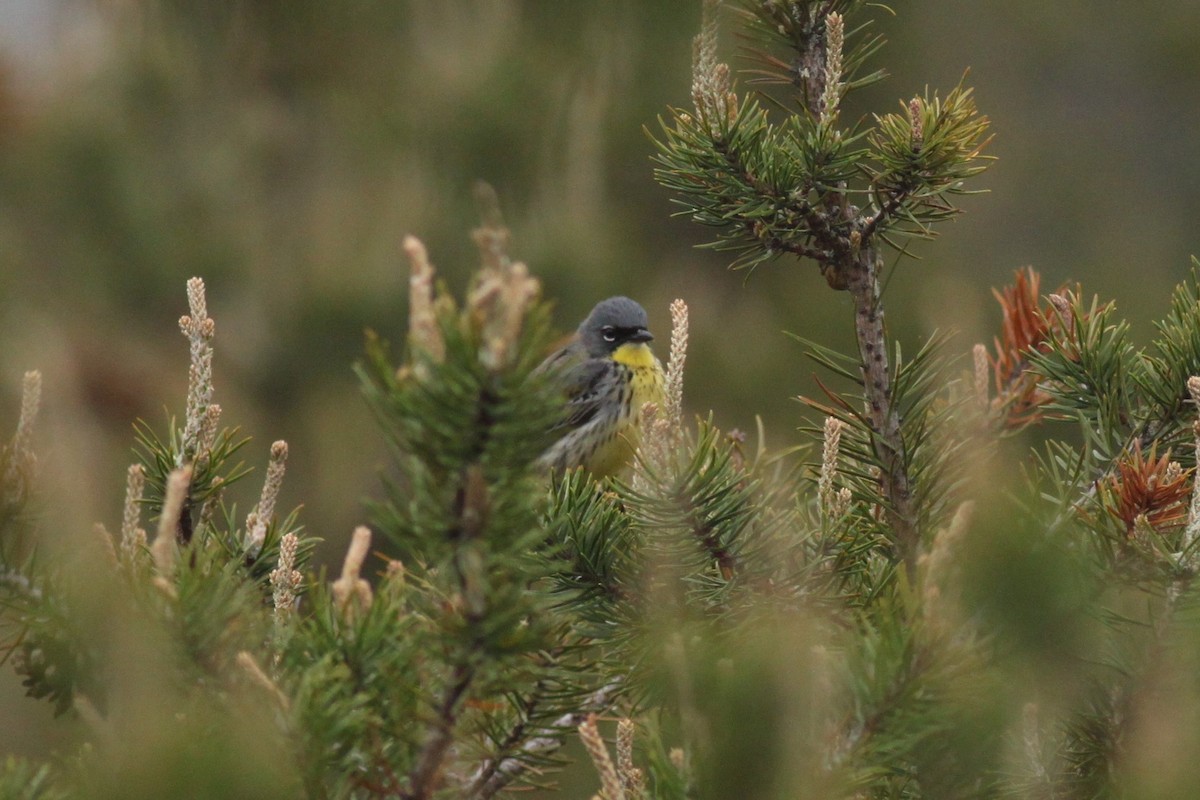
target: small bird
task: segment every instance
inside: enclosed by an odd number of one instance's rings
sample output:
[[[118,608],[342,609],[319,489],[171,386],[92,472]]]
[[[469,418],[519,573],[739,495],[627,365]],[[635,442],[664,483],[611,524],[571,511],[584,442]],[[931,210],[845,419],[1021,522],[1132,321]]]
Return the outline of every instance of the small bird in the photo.
[[[552,375],[560,382],[567,400],[567,417],[560,427],[561,436],[538,460],[543,467],[558,471],[581,466],[599,478],[617,474],[629,464],[639,441],[643,406],[649,402],[663,404],[665,380],[662,366],[647,344],[654,338],[649,330],[646,312],[637,302],[618,295],[598,303],[580,325],[572,341],[548,357],[535,371]]]

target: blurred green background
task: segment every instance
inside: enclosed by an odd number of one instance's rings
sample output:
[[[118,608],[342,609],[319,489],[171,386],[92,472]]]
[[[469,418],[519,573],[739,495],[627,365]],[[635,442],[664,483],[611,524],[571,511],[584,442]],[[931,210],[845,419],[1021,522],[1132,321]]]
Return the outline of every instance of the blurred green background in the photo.
[[[339,553],[386,458],[350,371],[368,327],[398,343],[405,327],[407,269],[399,245],[406,232],[422,237],[447,284],[460,291],[477,260],[468,235],[476,220],[470,187],[479,178],[496,186],[514,234],[514,251],[543,279],[561,329],[571,330],[597,299],[624,292],[647,305],[664,354],[670,299],[684,297],[692,309],[687,403],[694,412],[713,411],[721,427],[751,429],[762,414],[771,446],[794,445],[805,414],[793,397],[816,392],[812,366],[784,330],[849,350],[849,298],[829,290],[812,265],[783,259],[748,275],[727,271],[724,255],[694,248],[711,233],[672,215],[671,199],[652,180],[648,137],[667,105],[689,103],[690,42],[701,16],[696,0],[333,2],[319,0],[192,2],[1,0],[0,5],[0,373],[11,420],[22,369],[44,371],[43,473],[52,521],[75,527],[117,520],[134,418],[165,428],[165,409],[181,414],[186,384],[186,342],[177,330],[188,276],[204,276],[217,329],[216,386],[226,419],[255,438],[244,457],[260,469],[275,438],[292,445],[281,507],[304,503],[303,521]],[[957,329],[956,351],[991,338],[1000,318],[989,291],[1027,262],[1044,271],[1046,291],[1069,279],[1116,301],[1145,339],[1197,246],[1195,222],[1200,213],[1200,5],[1191,0],[1140,3],[910,0],[875,18],[890,42],[877,59],[892,78],[847,101],[846,117],[889,111],[927,86],[949,90],[969,67],[979,106],[994,121],[996,165],[976,185],[992,192],[964,199],[967,214],[898,267],[887,288],[890,329],[910,351],[935,329]],[[725,14],[723,40],[727,56],[739,67],[736,18]],[[243,515],[258,489],[252,477],[239,498]]]

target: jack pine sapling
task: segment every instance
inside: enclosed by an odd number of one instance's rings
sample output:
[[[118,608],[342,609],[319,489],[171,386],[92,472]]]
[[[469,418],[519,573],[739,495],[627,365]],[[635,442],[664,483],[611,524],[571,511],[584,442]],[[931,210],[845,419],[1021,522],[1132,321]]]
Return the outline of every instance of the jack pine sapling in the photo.
[[[763,69],[753,74],[797,91],[779,121],[753,93],[737,98],[728,66],[717,61],[719,2],[706,0],[704,25],[694,44],[692,110],[672,109],[656,141],[656,180],[675,193],[685,215],[718,231],[713,247],[738,251],[734,267],[753,267],[786,254],[814,261],[832,289],[849,291],[854,302],[859,377],[866,407],[862,420],[880,483],[894,557],[912,571],[927,520],[914,484],[912,457],[906,446],[896,368],[890,367],[882,300],[883,253],[889,247],[905,253],[905,239],[934,237],[934,225],[962,212],[952,201],[986,165],[987,119],[978,115],[970,88],[960,85],[943,97],[928,92],[901,104],[903,112],[874,116],[874,126],[863,130],[841,123],[840,108],[846,94],[883,77],[880,71],[861,75],[865,60],[883,44],[864,24],[847,29],[847,19],[858,17],[869,3],[798,0],[745,4],[741,11],[751,40],[761,39],[768,49],[750,51]]]

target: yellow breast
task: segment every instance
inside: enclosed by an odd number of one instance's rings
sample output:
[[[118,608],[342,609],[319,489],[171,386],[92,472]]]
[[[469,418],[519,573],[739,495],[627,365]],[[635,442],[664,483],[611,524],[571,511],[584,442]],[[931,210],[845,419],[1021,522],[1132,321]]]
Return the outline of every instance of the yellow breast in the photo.
[[[644,404],[651,402],[661,405],[665,397],[665,378],[661,364],[646,344],[642,343],[623,344],[613,353],[613,360],[629,368],[632,372],[631,385],[632,396],[630,405],[633,425],[640,423],[641,411]]]
[[[624,404],[624,412],[611,436],[604,446],[600,447],[588,464],[589,471],[598,476],[617,474],[629,466],[633,453],[639,442],[642,419],[642,408],[648,401],[661,405],[665,397],[665,380],[661,364],[645,343],[628,343],[619,347],[613,354],[613,360],[630,369],[629,398]]]

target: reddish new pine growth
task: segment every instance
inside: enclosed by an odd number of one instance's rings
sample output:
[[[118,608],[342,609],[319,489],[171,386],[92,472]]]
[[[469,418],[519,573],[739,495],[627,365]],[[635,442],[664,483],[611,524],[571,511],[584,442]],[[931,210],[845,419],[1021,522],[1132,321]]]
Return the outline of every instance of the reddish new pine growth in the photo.
[[[1001,306],[1003,318],[1001,336],[994,339],[995,356],[991,360],[997,392],[995,407],[1002,412],[1005,427],[1018,428],[1042,420],[1040,408],[1050,400],[1049,395],[1040,388],[1036,376],[1029,371],[1029,351],[1045,352],[1052,337],[1064,335],[1069,339],[1073,337],[1071,321],[1058,310],[1054,302],[1042,303],[1040,296],[1040,274],[1031,267],[1015,271],[1013,284],[992,292]],[[1060,296],[1067,289],[1064,285],[1055,294]]]
[[[1193,470],[1182,470],[1177,463],[1173,462],[1169,451],[1158,459],[1153,445],[1144,457],[1141,450],[1135,450],[1117,462],[1116,472],[1107,479],[1100,489],[1105,507],[1125,524],[1127,532],[1133,533],[1137,517],[1144,515],[1147,522],[1156,529],[1181,525],[1187,521]]]

